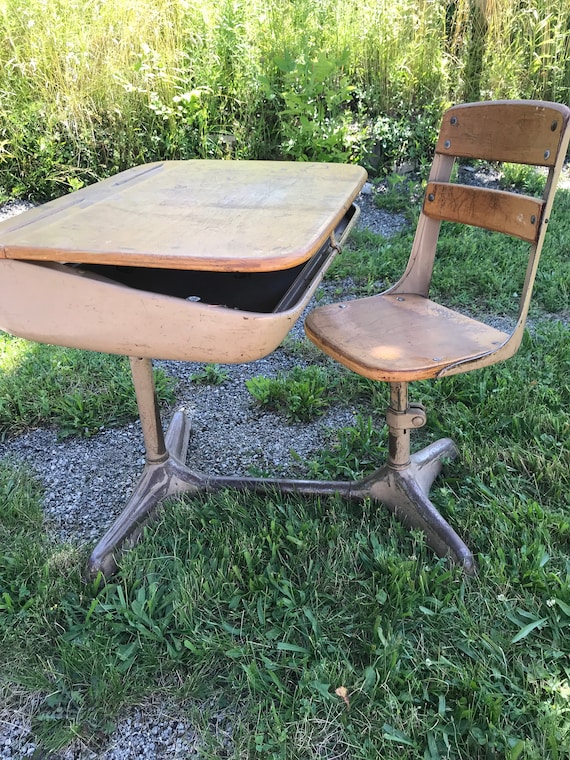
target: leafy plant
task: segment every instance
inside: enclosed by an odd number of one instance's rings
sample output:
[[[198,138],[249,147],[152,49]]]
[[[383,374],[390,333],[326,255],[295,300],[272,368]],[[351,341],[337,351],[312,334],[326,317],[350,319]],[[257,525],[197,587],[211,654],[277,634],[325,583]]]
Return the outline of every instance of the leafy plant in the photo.
[[[312,55],[308,51],[295,58],[287,52],[275,61],[280,73],[278,81],[279,93],[275,92],[267,80],[266,86],[268,98],[279,97],[283,105],[278,111],[281,118],[282,150],[285,155],[297,160],[330,161],[345,162],[352,159],[355,151],[356,134],[352,126],[353,118],[349,108],[353,87],[344,71],[347,55],[334,59],[322,51]]]
[[[523,191],[531,195],[540,196],[543,192],[545,181],[545,175],[540,173],[535,167],[516,164],[505,163],[502,167],[502,171],[499,182],[501,187],[508,188],[519,188]]]
[[[486,97],[539,97],[567,102],[570,85],[568,59],[569,32],[565,4],[559,0],[544,0],[526,8],[517,0],[486,4],[477,29],[473,22],[476,4],[468,0],[451,3],[414,3],[398,0],[388,5],[366,0],[357,5],[334,0],[277,4],[271,0],[252,3],[206,0],[193,4],[152,0],[140,0],[135,13],[129,0],[110,0],[102,5],[81,0],[64,0],[46,7],[46,2],[6,0],[0,18],[0,37],[7,42],[0,51],[0,196],[23,195],[39,200],[49,199],[131,166],[149,161],[198,157],[360,161],[381,176],[405,162],[421,169],[432,149],[435,129],[445,105],[461,100],[470,92]]]
[[[192,374],[190,378],[192,382],[201,385],[222,385],[229,379],[229,373],[227,370],[223,369],[217,364],[205,364],[196,372]]]
[[[292,421],[307,421],[316,417],[323,413],[330,404],[330,396],[331,388],[330,379],[325,369],[318,366],[310,366],[305,368],[296,367],[289,373],[280,373],[274,378],[268,378],[260,376],[252,378],[246,381],[246,385],[249,391],[260,405],[267,409],[284,413]]]
[[[403,166],[411,166],[412,170],[424,172],[431,162],[442,110],[426,104],[419,113],[397,116],[381,113],[367,127],[363,164],[374,173],[386,174],[391,178]]]

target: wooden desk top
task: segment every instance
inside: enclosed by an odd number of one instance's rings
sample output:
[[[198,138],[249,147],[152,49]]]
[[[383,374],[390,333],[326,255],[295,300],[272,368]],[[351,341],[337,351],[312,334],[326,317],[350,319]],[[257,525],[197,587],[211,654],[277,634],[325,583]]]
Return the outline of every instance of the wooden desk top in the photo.
[[[230,272],[278,271],[303,263],[321,247],[349,208],[366,179],[365,169],[344,164],[240,161],[191,160],[154,163],[136,167],[0,223],[0,258]]]

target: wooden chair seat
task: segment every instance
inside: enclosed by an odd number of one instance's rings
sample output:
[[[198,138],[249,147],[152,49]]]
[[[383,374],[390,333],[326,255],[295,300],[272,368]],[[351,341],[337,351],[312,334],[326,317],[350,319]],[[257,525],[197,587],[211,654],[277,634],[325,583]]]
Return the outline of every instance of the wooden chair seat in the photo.
[[[312,312],[306,320],[306,330],[309,337],[321,350],[343,365],[363,376],[376,381],[394,382],[433,378],[445,373],[447,368],[493,353],[507,342],[510,335],[415,294],[384,294],[322,307]]]

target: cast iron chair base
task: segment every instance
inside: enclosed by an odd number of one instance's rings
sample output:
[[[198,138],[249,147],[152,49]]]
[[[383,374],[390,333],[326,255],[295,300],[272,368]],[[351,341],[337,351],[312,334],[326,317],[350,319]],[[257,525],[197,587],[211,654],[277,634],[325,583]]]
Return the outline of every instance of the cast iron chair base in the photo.
[[[190,431],[190,421],[183,409],[176,413],[162,442],[150,360],[130,359],[133,372],[147,449],[147,463],[135,489],[122,513],[96,546],[88,562],[87,575],[92,578],[100,573],[109,578],[117,570],[119,553],[138,540],[145,524],[155,513],[165,498],[185,493],[211,492],[227,488],[265,493],[276,492],[309,495],[338,495],[351,500],[361,500],[368,497],[383,504],[408,527],[423,530],[428,544],[439,556],[448,556],[468,574],[475,574],[473,554],[453,529],[438,512],[428,497],[431,485],[441,470],[443,460],[457,456],[455,444],[447,438],[436,441],[398,465],[389,458],[388,463],[370,475],[358,481],[329,481],[213,476],[191,470],[185,464]],[[152,410],[144,404],[150,400],[148,391],[152,391]]]

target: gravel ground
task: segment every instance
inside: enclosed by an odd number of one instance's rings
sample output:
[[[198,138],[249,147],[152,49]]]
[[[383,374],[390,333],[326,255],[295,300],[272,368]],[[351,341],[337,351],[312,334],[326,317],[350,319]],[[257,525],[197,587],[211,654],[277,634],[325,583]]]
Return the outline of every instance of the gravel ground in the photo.
[[[258,375],[272,376],[302,363],[290,346],[304,337],[302,317],[290,333],[289,349],[278,349],[266,358],[249,364],[223,366],[230,376],[222,386],[196,386],[189,377],[200,369],[198,364],[175,362],[155,362],[178,381],[176,404],[163,414],[165,426],[174,410],[183,405],[193,420],[187,464],[193,468],[223,474],[247,474],[250,467],[277,474],[289,472],[301,477],[299,461],[306,461],[321,448],[330,432],[354,421],[352,409],[339,407],[310,424],[287,424],[280,416],[259,410],[245,386],[245,380]],[[0,444],[0,457],[28,465],[44,487],[44,507],[48,529],[60,540],[84,544],[99,538],[120,512],[144,466],[144,451],[140,423],[136,422],[119,429],[108,429],[89,439],[69,439],[59,443],[54,430],[37,429]],[[200,739],[181,705],[164,705],[151,700],[124,714],[107,743],[95,752],[78,745],[51,757],[61,760],[124,760],[198,757]],[[15,760],[28,757],[45,757],[36,745],[30,730],[30,719],[39,706],[36,698],[22,698],[19,709],[14,709],[14,694],[6,700],[0,699],[0,760]],[[378,210],[374,203],[372,185],[366,185],[358,200],[361,211],[360,225],[386,237],[405,225],[403,217]],[[231,728],[221,715],[210,729],[225,744],[231,744]],[[11,201],[0,208],[0,220],[26,210],[31,204],[20,201]],[[10,707],[2,708],[9,701]]]

